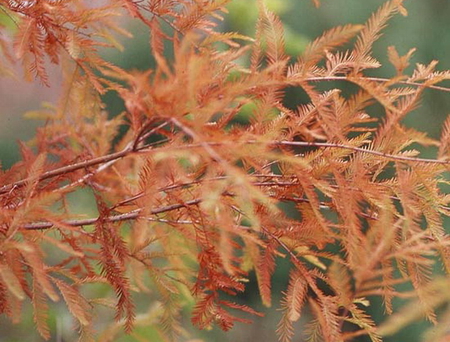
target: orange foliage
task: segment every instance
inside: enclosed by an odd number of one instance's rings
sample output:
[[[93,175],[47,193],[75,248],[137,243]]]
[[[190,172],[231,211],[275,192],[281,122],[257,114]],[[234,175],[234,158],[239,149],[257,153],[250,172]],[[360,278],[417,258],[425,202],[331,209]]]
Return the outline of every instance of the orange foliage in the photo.
[[[179,321],[182,308],[195,300],[191,321],[201,329],[216,325],[227,331],[237,322],[248,322],[233,310],[259,315],[254,309],[228,300],[245,290],[250,273],[255,273],[264,306],[273,306],[271,280],[279,257],[289,258],[291,265],[289,283],[281,303],[282,317],[277,330],[281,341],[289,341],[306,306],[312,317],[305,332],[309,341],[347,341],[364,334],[376,342],[417,317],[405,311],[393,313],[393,298],[410,297],[420,313],[436,324],[446,324],[438,319],[434,310],[448,300],[449,238],[443,228],[443,217],[450,215],[449,196],[439,190],[449,166],[450,120],[445,123],[440,142],[402,124],[406,115],[417,106],[425,87],[449,91],[435,84],[450,78],[450,72],[435,71],[436,63],[418,65],[412,75],[403,74],[413,51],[401,57],[392,46],[388,55],[397,72],[391,79],[367,77],[365,70],[381,66],[371,54],[372,45],[391,16],[406,13],[401,0],[388,1],[363,25],[347,25],[329,30],[310,44],[295,61],[285,53],[282,22],[259,1],[259,17],[254,38],[216,30],[217,22],[223,18],[228,0],[107,1],[97,8],[82,0],[0,1],[0,8],[18,25],[12,44],[1,34],[0,47],[5,58],[0,71],[17,58],[22,61],[26,75],[48,83],[46,60],[61,66],[64,76],[62,98],[55,106],[35,113],[47,121],[30,144],[22,144],[22,161],[0,174],[0,312],[19,323],[22,303],[31,300],[37,329],[44,339],[52,337],[47,323],[48,301],[63,300],[77,322],[82,340],[95,339],[93,314],[98,306],[111,304],[106,298],[93,298],[81,291],[87,284],[108,283],[116,293],[115,318],[131,333],[138,319],[133,293],[155,291],[160,299],[153,325],[169,341],[187,333]],[[100,57],[98,48],[117,45],[116,34],[129,34],[119,26],[118,16],[129,16],[144,22],[151,34],[151,54],[157,66],[145,71],[125,71]],[[96,199],[98,215],[84,219],[72,213],[67,197],[81,188],[90,191]],[[126,112],[109,119],[99,95],[107,91],[115,91],[126,105]],[[368,296],[381,296],[390,319],[377,326],[367,312]],[[293,110],[283,105],[286,87],[301,87],[311,100]],[[360,89],[346,98],[338,89],[319,91],[316,83],[337,80],[352,82]],[[421,158],[417,145],[439,147],[436,159]],[[293,203],[301,219],[288,218],[278,206],[283,202]],[[383,118],[372,117],[366,110],[376,102],[384,108]],[[247,121],[236,123],[244,105],[255,108]],[[443,263],[446,276],[433,280],[434,263]],[[45,244],[61,252],[50,260]],[[399,292],[397,284],[411,283],[410,292]],[[355,39],[355,45],[348,50],[338,49]],[[167,57],[166,46],[173,47],[173,58]]]

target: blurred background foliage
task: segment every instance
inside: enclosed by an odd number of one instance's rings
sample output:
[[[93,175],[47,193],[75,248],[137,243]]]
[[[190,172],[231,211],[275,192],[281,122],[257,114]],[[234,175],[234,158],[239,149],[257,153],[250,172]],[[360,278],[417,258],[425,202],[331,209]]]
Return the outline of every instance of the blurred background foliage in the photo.
[[[406,1],[405,5],[409,13],[408,17],[396,16],[391,20],[382,37],[374,46],[374,56],[382,62],[383,67],[373,71],[373,76],[391,77],[395,71],[387,59],[387,46],[394,45],[401,56],[412,48],[416,48],[409,71],[418,63],[428,64],[433,60],[439,60],[438,70],[450,69],[450,2],[446,0],[428,0],[424,1]],[[302,52],[308,42],[319,36],[325,30],[348,23],[364,23],[377,8],[383,4],[385,0],[322,0],[322,6],[317,10],[309,0],[266,0],[267,6],[281,17],[284,26],[287,52],[294,58]],[[28,85],[22,81],[4,77],[0,77],[0,116],[2,120],[0,127],[0,161],[3,168],[7,168],[19,159],[17,140],[27,140],[32,139],[37,122],[23,119],[23,113],[38,108],[42,102],[55,102],[58,96],[59,73],[53,72],[51,81],[54,87],[45,88],[37,81]],[[256,318],[253,325],[238,325],[226,334],[218,330],[194,332],[193,336],[209,341],[246,341],[250,340],[277,341],[275,330],[280,317],[276,304],[287,283],[289,264],[286,260],[280,260],[273,281],[274,307],[270,309],[262,308],[254,277],[247,290],[239,299],[264,312],[265,318]],[[409,125],[426,131],[434,138],[439,137],[442,122],[450,112],[450,93],[433,90],[427,90],[423,99],[423,104],[404,120]],[[149,52],[147,29],[136,21],[124,23],[134,35],[133,39],[123,39],[124,51],[104,51],[105,57],[125,68],[142,70],[155,65]],[[229,4],[226,19],[221,25],[221,29],[234,31],[253,36],[257,15],[256,0],[234,0]],[[29,306],[24,306],[22,323],[14,325],[0,317],[0,341],[42,341],[34,329]],[[55,341],[75,341],[70,316],[62,305],[53,305],[50,320]],[[152,318],[152,309],[145,305],[140,308],[146,314],[142,316],[135,336],[118,335],[113,341],[136,341],[138,336],[144,341],[159,341],[157,333],[152,329],[146,327]],[[420,334],[427,322],[420,322],[385,340],[388,342],[407,341],[414,342],[424,341]],[[93,202],[91,195],[81,192],[73,195],[74,211],[92,213]],[[110,115],[115,115],[124,110],[123,103],[111,92],[103,97]],[[307,101],[302,91],[288,90],[286,105],[292,107]],[[378,299],[369,298],[373,305],[372,312],[376,321],[383,321],[383,309]],[[99,313],[101,329],[106,327],[112,318],[109,313]],[[296,341],[300,341],[304,318],[296,324]],[[107,290],[100,288],[90,288],[98,294],[108,295]],[[186,311],[185,326],[187,330],[193,331]],[[341,83],[325,85],[345,89],[348,85]],[[433,157],[433,150],[424,151],[424,157]],[[149,303],[153,298],[143,298],[137,302]],[[0,21],[4,23],[7,19],[0,11]],[[358,342],[370,341],[365,337],[359,337]]]

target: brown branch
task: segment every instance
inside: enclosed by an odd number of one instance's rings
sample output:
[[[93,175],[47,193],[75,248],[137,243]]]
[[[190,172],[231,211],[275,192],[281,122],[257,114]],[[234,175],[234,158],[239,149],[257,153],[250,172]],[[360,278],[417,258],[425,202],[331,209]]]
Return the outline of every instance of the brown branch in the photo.
[[[48,171],[43,173],[38,177],[38,181],[42,181],[56,176],[75,171],[92,166],[108,162],[112,160],[119,159],[124,157],[132,152],[132,148],[126,148],[124,150],[99,157],[87,160]],[[28,182],[33,179],[29,177],[21,180],[4,186],[0,188],[0,195],[7,193],[16,188],[22,187]]]
[[[195,205],[200,203],[203,199],[194,199],[194,200],[162,207],[151,210],[149,214],[154,215],[179,209],[185,207]],[[142,207],[129,212],[121,214],[109,216],[103,220],[107,222],[118,222],[136,219],[139,218],[143,210]],[[48,229],[56,225],[54,223],[47,221],[37,222],[22,225],[21,228],[28,230],[39,230]],[[93,218],[74,220],[69,220],[61,222],[64,225],[68,225],[73,227],[91,225],[96,223],[99,219],[99,217]],[[112,210],[144,196],[142,192],[125,200],[120,202],[111,208]],[[173,189],[173,186],[169,186],[159,190],[161,191],[165,191]],[[292,199],[287,197],[282,200],[288,200],[301,201],[297,198]],[[265,182],[258,182],[257,186],[266,186]],[[189,183],[185,183],[177,186],[185,186],[190,185]],[[272,182],[268,185],[281,185]],[[225,178],[223,177],[217,177],[217,180]],[[296,185],[292,183],[289,183],[290,185]],[[196,182],[192,182],[191,184],[198,183]],[[166,220],[170,223],[173,221]],[[288,185],[288,184],[281,184],[282,185]]]
[[[162,128],[167,124],[168,124],[168,121],[165,121],[159,125],[149,130],[155,122],[153,121],[155,120],[149,120],[149,122],[144,125],[140,130],[134,140],[132,151],[137,151],[140,149],[139,144],[141,143],[147,138]]]
[[[179,209],[181,208],[199,204],[203,200],[199,199],[195,199],[182,203],[174,204],[162,207],[157,208],[150,211],[150,215],[155,215]],[[125,213],[116,215],[112,215],[102,219],[103,221],[108,222],[120,222],[139,218],[143,210],[142,208]],[[97,218],[92,218],[76,220],[71,220],[63,221],[61,225],[66,225],[74,227],[77,227],[95,224],[101,217],[95,217]],[[44,222],[40,222],[25,224],[21,226],[22,229],[31,230],[40,230],[47,229],[51,228],[57,224],[45,221]]]
[[[425,83],[416,82],[412,81],[396,81],[397,84],[401,84],[406,85],[418,87],[423,87],[431,89],[438,90],[446,92],[450,92],[450,88],[440,86],[432,85],[428,85]],[[308,81],[316,82],[321,81],[346,81],[354,83],[351,79],[346,76],[324,76],[322,77],[309,77],[303,80]],[[392,81],[391,79],[378,77],[370,77],[364,76],[364,79],[376,82],[381,82],[386,83]]]
[[[213,149],[211,144],[207,142],[202,140],[191,128],[185,125],[175,118],[172,118],[171,121],[187,135],[192,139],[195,141],[198,141],[199,145],[204,148],[204,149],[210,156],[213,160],[222,164],[228,166],[228,163]]]
[[[416,162],[437,164],[446,165],[450,165],[450,161],[424,158],[409,157],[396,155],[343,144],[335,143],[307,142],[299,141],[269,141],[269,145],[288,146],[321,147],[338,148],[352,150],[358,152],[374,155],[393,160],[398,160],[406,162]],[[133,145],[129,145],[122,151],[95,158],[47,171],[40,175],[38,180],[41,181],[66,173],[72,172],[81,169],[119,159],[136,152],[145,153],[149,152],[148,148],[153,144],[140,147],[135,151]],[[28,177],[19,181],[5,185],[0,188],[0,196],[24,185],[32,179]],[[210,146],[220,146],[226,144],[218,142],[203,142],[178,147],[187,149]],[[221,158],[214,149],[208,148],[207,151],[211,157],[223,162]],[[177,120],[172,121],[186,130],[186,127]],[[246,142],[249,144],[255,144],[260,142],[253,140]],[[192,131],[188,130],[189,134]]]
[[[273,145],[290,146],[315,147],[325,147],[345,149],[351,150],[368,154],[370,154],[394,160],[398,160],[408,162],[416,162],[436,164],[446,165],[450,165],[450,161],[446,160],[431,159],[425,158],[408,157],[381,152],[360,147],[336,143],[307,142],[301,141],[273,141],[268,143]],[[252,142],[255,143],[255,141]]]
[[[38,178],[38,182],[55,177],[57,176],[100,164],[104,164],[121,159],[131,154],[146,150],[148,153],[148,149],[154,145],[162,142],[160,141],[142,146],[136,146],[136,141],[131,141],[123,150],[102,156],[83,161],[47,171],[41,174]],[[25,186],[33,178],[28,177],[21,180],[0,187],[0,195],[11,192],[15,189]],[[73,184],[77,184],[85,179],[83,177],[79,180],[74,182]],[[101,168],[96,171],[100,171],[104,168]],[[156,128],[159,129],[160,125]]]
[[[176,32],[182,36],[184,36],[184,33],[169,20],[161,15],[157,13],[156,13],[149,8],[147,8],[141,4],[135,3],[136,7],[140,8],[141,10],[149,12],[152,15],[158,18],[164,22],[168,25]],[[145,23],[145,24],[150,25],[150,22],[138,11],[137,13],[139,17],[139,19]]]
[[[195,180],[190,182],[183,182],[163,187],[158,189],[159,192],[164,192],[182,188],[190,187],[199,184],[216,181],[228,179],[228,176],[219,176],[215,177]],[[250,184],[261,187],[270,187],[275,186],[286,187],[299,185],[299,182],[289,181],[257,181]],[[115,209],[128,204],[147,195],[149,195],[143,191],[141,191],[136,194],[129,197],[115,204],[111,209]],[[280,178],[284,179],[295,178],[298,176],[290,175],[264,174],[251,174],[250,177],[261,178]]]

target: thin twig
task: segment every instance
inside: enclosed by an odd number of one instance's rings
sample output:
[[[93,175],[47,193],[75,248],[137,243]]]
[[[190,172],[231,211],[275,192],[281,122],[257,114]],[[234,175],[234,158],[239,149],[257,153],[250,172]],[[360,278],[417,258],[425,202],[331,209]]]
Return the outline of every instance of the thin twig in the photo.
[[[138,151],[139,149],[139,144],[143,142],[144,140],[163,127],[168,124],[168,121],[164,121],[163,123],[149,130],[148,129],[154,124],[154,120],[150,120],[147,124],[144,125],[138,133],[134,141],[132,150],[134,151]]]
[[[425,83],[416,82],[412,81],[406,81],[396,81],[397,84],[410,85],[410,86],[421,87],[438,90],[446,92],[450,92],[450,88],[440,86],[432,85],[428,85]],[[310,81],[314,82],[323,81],[345,81],[352,82],[352,79],[346,76],[323,76],[321,77],[309,77],[304,79],[304,81]],[[378,77],[370,77],[364,76],[364,79],[376,82],[381,82],[386,83],[392,81],[391,79]]]
[[[229,178],[226,176],[216,176],[218,177],[207,178],[194,180],[189,182],[184,182],[170,185],[158,189],[158,192],[165,192],[181,188],[191,187],[192,186],[209,182],[224,180]],[[285,186],[295,186],[300,184],[298,182],[288,181],[259,181],[251,183],[252,185],[262,187]],[[115,204],[111,209],[115,209],[122,206],[126,205],[149,194],[143,191],[141,191],[136,194],[129,197]],[[282,178],[284,179],[295,178],[298,176],[290,175],[283,176],[285,175],[267,174],[251,174],[251,177],[260,178]]]
[[[139,208],[126,213],[116,215],[112,215],[101,219],[105,222],[120,222],[139,218],[143,210],[142,208]],[[161,207],[151,210],[149,214],[155,215],[179,209],[181,208],[199,204],[203,200],[199,199],[195,199],[183,203],[179,203]],[[96,217],[94,218],[83,219],[77,220],[70,220],[64,221],[60,224],[76,227],[91,225],[95,224],[101,217]],[[22,229],[31,230],[40,230],[52,228],[56,223],[45,221],[43,222],[37,222],[33,223],[25,224],[21,226]]]
[[[171,121],[186,134],[195,141],[199,141],[198,142],[211,157],[214,160],[224,165],[228,165],[228,163],[211,147],[212,145],[207,142],[203,141],[193,130],[182,123],[177,119],[172,117]]]
[[[291,141],[269,141],[268,145],[289,146],[318,147],[347,149],[363,153],[370,154],[393,160],[398,160],[406,162],[415,162],[437,164],[450,166],[450,161],[424,158],[409,157],[391,154],[349,145],[334,143]],[[41,181],[67,173],[99,164],[106,163],[112,160],[119,159],[135,152],[140,153],[149,153],[149,145],[140,147],[137,151],[133,151],[133,147],[128,146],[122,151],[91,159],[81,162],[50,170],[39,176],[38,180]],[[211,146],[222,146],[227,143],[215,142],[209,142],[201,141],[201,142],[178,147],[186,149],[202,147],[207,150],[211,157],[218,161],[225,162],[220,156]],[[14,189],[22,187],[32,179],[28,177],[19,181],[5,185],[0,188],[0,195],[7,193]],[[178,120],[174,119],[173,122],[189,135],[193,132],[188,128],[180,123]],[[260,142],[253,140],[245,142],[248,144],[255,144]],[[195,134],[194,137],[198,138]]]
[[[268,144],[274,145],[291,146],[314,147],[324,147],[346,149],[364,153],[383,157],[388,159],[397,160],[408,162],[415,162],[437,164],[446,165],[450,165],[450,161],[446,160],[431,159],[425,158],[408,157],[381,152],[360,147],[336,143],[307,142],[301,141],[272,141]]]
[[[51,170],[45,172],[38,177],[38,181],[41,181],[64,174],[72,172],[92,166],[108,162],[112,160],[119,159],[131,153],[131,147],[118,152],[113,153],[99,157],[87,160],[69,165]],[[32,177],[28,177],[21,180],[4,186],[0,188],[0,194],[8,193],[11,189],[23,187],[26,183],[33,179]]]
[[[277,235],[272,233],[269,229],[264,226],[261,226],[262,232],[271,238],[275,240],[277,244],[289,254],[291,260],[296,267],[305,277],[311,289],[315,292],[318,297],[322,297],[323,293],[319,289],[315,283],[313,278],[308,274],[304,272],[304,265],[300,262],[299,258],[290,247],[280,239]],[[240,209],[232,205],[231,208],[241,215],[248,218],[248,216]]]
[[[75,184],[82,181],[87,178],[113,164],[114,163],[109,164],[109,162],[118,160],[132,154],[144,151],[147,153],[153,145],[161,143],[161,141],[134,148],[134,141],[129,144],[121,151],[90,159],[44,172],[38,178],[38,182],[82,169],[83,169],[100,164],[108,163],[107,167],[100,167],[95,171],[84,176],[70,184]],[[0,195],[7,193],[24,186],[31,180],[34,178],[28,177],[21,180],[0,187]]]

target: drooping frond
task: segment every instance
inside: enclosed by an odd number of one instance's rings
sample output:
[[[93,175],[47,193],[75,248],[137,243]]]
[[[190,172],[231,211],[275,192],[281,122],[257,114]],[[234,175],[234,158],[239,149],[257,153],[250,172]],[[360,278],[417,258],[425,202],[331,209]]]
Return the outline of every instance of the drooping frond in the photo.
[[[440,158],[448,158],[447,153],[448,155],[450,144],[450,116],[449,118],[448,116],[443,125],[440,141],[438,156]]]
[[[341,340],[340,333],[340,324],[339,326],[340,319],[338,316],[338,305],[334,301],[334,297],[323,297],[322,301],[317,301],[310,299],[309,303],[311,307],[313,315],[315,316],[320,325],[320,334],[322,337],[323,341],[330,342],[337,342]]]
[[[48,306],[47,301],[39,283],[40,282],[33,282],[32,295],[32,300],[34,316],[34,320],[37,329],[40,335],[46,340],[50,339],[51,336],[49,327],[48,326]]]
[[[262,30],[262,43],[266,45],[266,56],[267,56],[269,65],[284,62],[286,58],[285,51],[284,32],[282,24],[278,17],[268,10],[263,1],[258,1],[260,14],[259,20],[261,20]]]
[[[306,300],[306,295],[308,287],[301,273],[295,270],[291,272],[287,292],[284,293],[284,297],[281,303],[281,310],[283,310],[283,315],[277,327],[277,332],[282,342],[287,341],[291,341],[292,337],[294,334],[293,323],[298,321],[300,319],[302,310]]]

